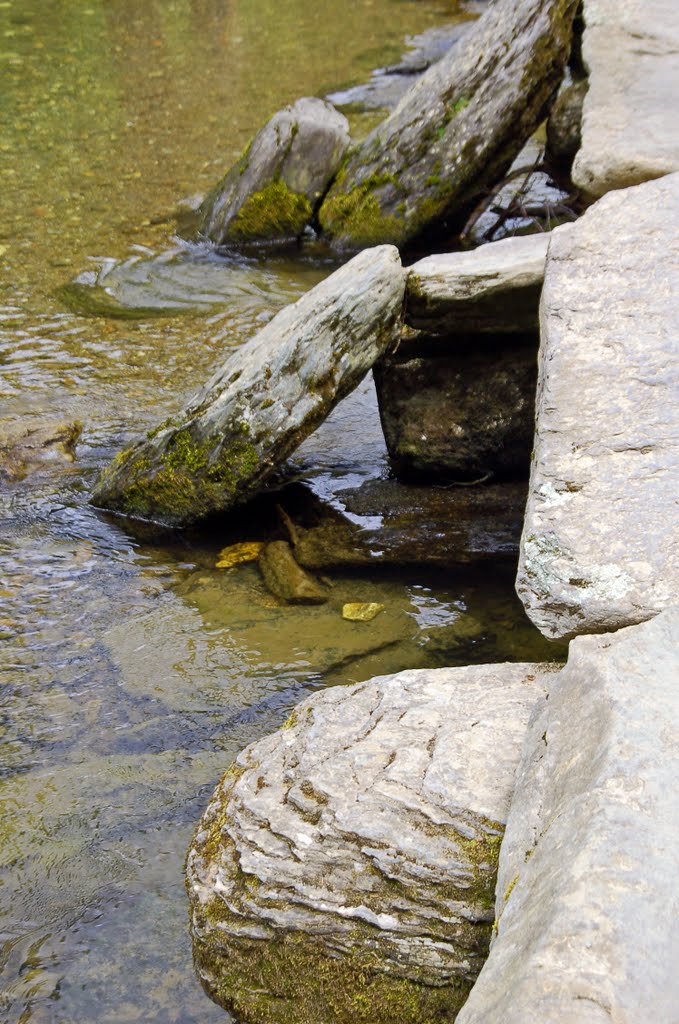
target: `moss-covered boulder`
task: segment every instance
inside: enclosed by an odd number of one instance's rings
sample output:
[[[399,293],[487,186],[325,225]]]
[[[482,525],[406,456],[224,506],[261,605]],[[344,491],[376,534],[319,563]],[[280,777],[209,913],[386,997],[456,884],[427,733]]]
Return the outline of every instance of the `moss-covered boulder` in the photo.
[[[340,165],[349,145],[348,121],[329,102],[314,98],[302,98],[274,115],[255,137],[239,160],[206,198],[199,211],[199,234],[217,244],[280,241],[296,239],[311,220],[315,209]]]
[[[507,664],[432,671],[409,671],[354,686],[329,688],[300,704],[282,729],[247,748],[220,782],[195,835],[186,865],[196,968],[208,993],[244,1024],[431,1024],[454,1019],[487,955],[492,925],[497,858],[530,709],[544,694],[544,666]]]
[[[545,116],[561,80],[569,54],[573,17],[578,0],[497,0],[442,60],[430,68],[405,96],[392,114],[350,155],[321,206],[318,216],[324,231],[338,248],[354,249],[383,242],[406,243],[442,220],[452,228],[460,224],[469,207],[488,187],[500,179],[529,136]]]
[[[163,423],[136,444],[120,453],[102,474],[90,499],[94,505],[170,526],[184,526],[211,513],[226,510],[250,498],[262,488],[272,473],[364,377],[375,362],[398,343],[406,278],[396,248],[385,245],[360,254],[274,318],[251,340],[232,355],[201,390],[173,420]]]

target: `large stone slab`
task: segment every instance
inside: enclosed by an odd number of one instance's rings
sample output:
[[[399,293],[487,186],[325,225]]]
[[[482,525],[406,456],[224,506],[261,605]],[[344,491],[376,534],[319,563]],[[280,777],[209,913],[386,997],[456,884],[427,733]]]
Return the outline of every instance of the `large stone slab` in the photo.
[[[537,408],[537,428],[517,587],[529,615],[545,635],[553,638],[616,628],[646,619],[677,600],[679,585],[679,507],[677,501],[677,471],[679,467],[679,247],[679,178],[678,174],[605,196],[574,225],[556,229],[549,253],[542,302],[542,333]]]
[[[312,218],[314,210],[340,165],[349,145],[349,127],[346,118],[327,101],[306,96],[277,112],[257,134],[240,159],[206,198],[199,211],[199,234],[218,244],[291,240],[299,236]]]
[[[209,994],[246,1023],[301,1024],[312,1020],[348,1024],[360,1019],[374,1023],[452,1021],[486,955],[491,927],[496,856],[531,707],[544,694],[546,665],[506,664],[434,671],[409,671],[356,685],[330,688],[301,703],[283,729],[246,749],[219,784],[196,833],[186,864],[195,959],[199,975]]]
[[[488,244],[467,252],[458,252],[429,256],[412,265],[407,271],[406,324],[433,333],[468,332],[499,332],[518,333],[537,329],[539,304],[550,233],[539,233],[534,235],[512,237]]]
[[[676,112],[679,107],[679,8],[674,0],[650,0],[642,5],[629,0],[584,0],[585,27],[582,46],[584,62],[589,73],[589,89],[584,102],[581,149],[575,158],[572,173],[574,183],[593,199],[610,190],[623,188],[679,170],[679,128]]]
[[[230,356],[218,372],[175,418],[152,431],[144,440],[120,453],[99,479],[91,498],[94,505],[171,526],[182,526],[214,512],[226,510],[252,497],[265,483],[277,466],[319,425],[337,403],[359,383],[377,359],[397,343],[400,332],[405,280],[397,249],[385,245],[360,254],[296,302],[282,310],[256,336]]]
[[[499,180],[546,113],[561,79],[570,48],[571,27],[577,0],[496,0],[443,59],[431,67],[407,93],[389,117],[379,125],[349,157],[319,209],[321,227],[336,247],[353,249],[388,241],[403,245],[443,219],[460,226],[473,201]]]
[[[651,621],[610,635],[578,638],[571,643],[567,667],[551,680],[549,697],[533,720],[527,738],[501,852],[497,894],[497,934],[488,960],[457,1024],[589,1024],[676,1021],[679,1003],[679,936],[676,926],[679,884],[679,803],[676,796],[679,777],[679,609],[672,608]]]

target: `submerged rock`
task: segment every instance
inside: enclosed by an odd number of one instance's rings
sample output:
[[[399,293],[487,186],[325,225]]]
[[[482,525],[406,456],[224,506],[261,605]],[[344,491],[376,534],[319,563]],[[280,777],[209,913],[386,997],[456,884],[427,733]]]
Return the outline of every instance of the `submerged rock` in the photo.
[[[199,212],[199,234],[217,244],[289,240],[299,237],[311,220],[316,207],[341,163],[349,145],[348,121],[327,101],[306,97],[276,113],[255,137],[238,162],[205,200]]]
[[[51,463],[73,463],[77,443],[83,428],[81,421],[49,423],[42,419],[30,417],[17,422],[0,424],[0,478],[11,482],[22,480],[32,472]]]
[[[102,259],[97,270],[86,270],[59,291],[60,297],[77,314],[130,320],[169,316],[209,314],[221,307],[234,307],[240,314],[270,312],[295,299],[300,289],[281,273],[277,275],[275,264],[271,261],[265,266],[242,256],[219,254],[205,244],[186,244],[159,254],[147,251],[124,260]]]
[[[403,567],[428,566],[452,568],[483,562],[517,559],[528,483],[508,483],[478,486],[425,486],[389,479],[369,481],[356,488],[340,491],[338,497],[347,514],[319,502],[301,523],[296,517],[295,556],[306,567],[317,570],[376,565]]]
[[[562,77],[569,51],[572,22],[578,0],[497,0],[442,60],[431,67],[403,98],[394,112],[350,155],[321,206],[318,216],[323,230],[337,247],[353,249],[388,241],[403,245],[443,218],[459,225],[475,199],[499,179],[545,115]]]
[[[428,256],[413,265],[407,270],[406,324],[434,333],[449,333],[453,331],[520,333],[538,328],[539,301],[550,234],[540,233],[531,235],[511,237],[467,251]]]
[[[575,224],[555,230],[548,257],[542,303],[542,330],[535,447],[516,589],[531,619],[549,638],[567,638],[582,632],[606,631],[646,619],[676,601],[679,590],[679,507],[677,503],[677,471],[679,467],[679,369],[677,364],[679,255],[676,242],[679,229],[679,173],[629,189],[608,194]]]
[[[328,591],[297,563],[290,544],[284,541],[273,541],[265,546],[259,557],[259,567],[268,589],[276,596],[291,604],[324,604],[328,599]]]
[[[511,336],[486,336],[448,339],[445,347],[440,340],[417,340],[401,346],[397,353],[382,359],[374,371],[381,418],[390,458],[395,471],[401,476],[431,478],[438,481],[470,481],[528,476],[534,429],[537,342],[518,346]]]
[[[299,704],[282,730],[246,748],[219,784],[196,833],[186,864],[195,964],[208,993],[246,1024],[306,1024],[311,1021],[390,1023],[453,1020],[486,956],[492,922],[496,861],[530,709],[544,691],[544,666],[521,664],[406,672],[350,687],[332,687]]]
[[[618,0],[584,0],[583,60],[589,75],[589,89],[584,101],[581,148],[575,158],[572,174],[574,183],[592,200],[610,190],[623,188],[679,170],[679,130],[676,113],[679,103],[679,10],[675,0],[650,0],[642,5]]]
[[[359,383],[377,359],[398,342],[404,293],[404,274],[396,248],[385,245],[359,255],[274,318],[252,340],[235,352],[182,412],[135,445],[120,453],[95,486],[91,500],[95,505],[171,526],[183,526],[213,512],[226,510],[250,498],[261,489],[278,465],[321,423],[335,405]]]
[[[647,623],[602,636],[577,638],[571,643],[567,666],[550,681],[548,701],[539,706],[527,736],[500,856],[496,903],[497,933],[481,975],[457,1024],[600,1024],[604,1022],[673,1021],[677,1019],[679,942],[676,926],[677,890],[679,886],[679,807],[676,796],[679,762],[676,729],[679,718],[679,609],[673,608]]]

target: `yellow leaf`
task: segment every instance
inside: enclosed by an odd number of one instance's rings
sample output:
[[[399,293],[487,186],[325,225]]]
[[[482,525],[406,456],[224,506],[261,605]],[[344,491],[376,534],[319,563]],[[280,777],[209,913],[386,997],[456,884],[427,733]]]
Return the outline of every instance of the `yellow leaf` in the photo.
[[[256,560],[264,546],[264,542],[245,542],[232,545],[219,552],[216,564],[216,568],[221,569],[230,568],[235,565]]]

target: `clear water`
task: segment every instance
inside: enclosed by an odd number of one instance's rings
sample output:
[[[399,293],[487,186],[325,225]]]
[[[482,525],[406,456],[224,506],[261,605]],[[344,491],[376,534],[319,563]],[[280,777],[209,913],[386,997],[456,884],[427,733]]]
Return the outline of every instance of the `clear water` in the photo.
[[[171,248],[174,224],[169,214],[180,198],[211,186],[267,116],[295,97],[350,85],[401,54],[403,37],[460,15],[456,4],[442,0],[357,0],[352,4],[290,0],[5,0],[0,3],[0,159],[0,427],[80,420],[85,425],[74,463],[41,457],[25,478],[0,482],[0,1020],[9,1024],[209,1023],[226,1017],[203,993],[193,975],[181,868],[190,834],[219,776],[241,747],[281,723],[293,704],[315,687],[351,682],[409,666],[514,658],[546,658],[552,653],[526,623],[511,592],[511,570],[457,580],[424,572],[398,577],[372,573],[352,578],[335,575],[332,601],[322,608],[282,609],[265,591],[253,566],[217,572],[214,555],[233,533],[156,538],[130,533],[122,522],[96,514],[85,502],[96,472],[121,444],[171,413],[222,358],[282,306],[321,279],[333,266],[288,258],[238,263],[224,292],[211,280],[200,316],[80,317],[65,302],[61,288],[76,276]],[[341,505],[340,488],[388,471],[371,389],[366,384],[298,454],[295,468],[319,494]],[[347,600],[378,600],[388,608],[370,627],[343,622],[338,609]]]

